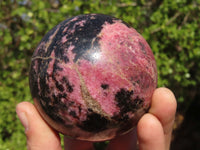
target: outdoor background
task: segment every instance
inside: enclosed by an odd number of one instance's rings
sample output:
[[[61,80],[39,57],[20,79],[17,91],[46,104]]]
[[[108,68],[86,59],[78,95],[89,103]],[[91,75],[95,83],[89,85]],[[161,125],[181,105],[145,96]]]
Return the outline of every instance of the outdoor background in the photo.
[[[18,119],[15,112],[15,108],[16,104],[22,101],[32,101],[29,89],[28,76],[31,55],[39,42],[47,31],[65,19],[79,14],[98,13],[107,14],[122,19],[133,27],[145,37],[151,47],[157,61],[158,75],[158,87],[164,86],[169,88],[174,92],[177,99],[178,105],[177,115],[175,124],[172,145],[172,150],[200,150],[200,118],[199,114],[200,106],[200,0],[0,0],[0,150],[21,150],[26,149],[26,142],[23,128]]]

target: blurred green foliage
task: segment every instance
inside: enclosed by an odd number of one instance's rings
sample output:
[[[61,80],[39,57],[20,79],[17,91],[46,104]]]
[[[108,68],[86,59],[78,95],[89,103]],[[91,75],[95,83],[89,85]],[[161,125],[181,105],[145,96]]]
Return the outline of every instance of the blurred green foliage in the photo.
[[[15,105],[21,101],[28,101],[32,102],[29,89],[28,80],[28,74],[31,56],[38,43],[48,30],[65,19],[76,15],[90,13],[101,13],[114,16],[123,20],[132,26],[141,33],[151,46],[156,58],[158,70],[158,86],[166,86],[173,90],[180,104],[184,104],[181,110],[185,110],[197,92],[200,85],[200,9],[200,0],[139,0],[76,0],[25,0],[0,0],[0,150],[5,150],[26,149],[26,144],[24,130],[17,117],[15,111]]]

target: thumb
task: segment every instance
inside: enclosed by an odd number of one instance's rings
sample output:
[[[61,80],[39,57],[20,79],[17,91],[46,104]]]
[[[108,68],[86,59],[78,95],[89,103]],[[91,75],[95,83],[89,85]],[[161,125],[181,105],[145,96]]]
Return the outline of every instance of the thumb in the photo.
[[[47,125],[45,121],[43,120],[38,112],[34,106],[34,105],[28,102],[20,102],[16,107],[16,111],[19,118],[22,124],[25,128],[25,132],[27,139],[27,146],[28,150],[56,150],[61,150],[60,138],[58,134],[51,128]]]

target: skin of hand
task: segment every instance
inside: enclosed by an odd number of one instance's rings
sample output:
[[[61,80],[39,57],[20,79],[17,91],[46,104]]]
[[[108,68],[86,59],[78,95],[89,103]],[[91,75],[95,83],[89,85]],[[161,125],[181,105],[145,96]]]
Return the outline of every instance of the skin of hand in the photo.
[[[172,130],[173,125],[175,117],[176,109],[177,105],[176,100],[174,95],[169,89],[165,88],[159,88],[154,91],[152,98],[151,106],[148,113],[145,114],[139,121],[137,127],[131,132],[125,135],[120,136],[112,139],[106,149],[107,150],[136,150],[138,144],[139,150],[170,150],[170,145]],[[20,102],[16,107],[16,111],[19,118],[25,128],[25,132],[27,139],[27,150],[61,150],[61,143],[60,138],[57,132],[52,129],[41,117],[34,105],[28,102]],[[70,139],[66,137],[64,139],[65,150],[94,150],[93,143],[91,142]]]

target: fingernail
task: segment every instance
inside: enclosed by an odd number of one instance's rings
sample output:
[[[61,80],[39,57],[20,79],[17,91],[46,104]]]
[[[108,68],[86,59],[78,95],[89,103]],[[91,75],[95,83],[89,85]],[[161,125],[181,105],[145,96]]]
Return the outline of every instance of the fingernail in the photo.
[[[21,122],[25,129],[26,132],[28,129],[28,120],[26,114],[23,112],[19,112],[21,113],[17,112],[17,114]]]

